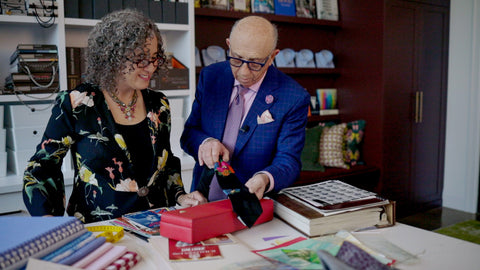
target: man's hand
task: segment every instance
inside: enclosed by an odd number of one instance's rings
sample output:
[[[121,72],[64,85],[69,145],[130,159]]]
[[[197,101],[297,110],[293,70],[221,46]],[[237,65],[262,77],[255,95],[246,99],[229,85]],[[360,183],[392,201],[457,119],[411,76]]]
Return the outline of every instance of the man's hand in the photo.
[[[177,203],[181,205],[181,206],[188,207],[194,206],[208,202],[206,198],[198,191],[194,191],[194,192],[187,194],[180,195],[177,200]]]
[[[215,163],[219,161],[219,157],[221,156],[223,161],[229,162],[229,151],[219,140],[211,138],[212,139],[208,139],[200,145],[198,152],[198,157],[199,165],[202,166],[205,164],[210,169],[214,168]]]
[[[268,185],[270,181],[268,175],[267,175],[263,173],[258,173],[248,180],[245,184],[245,185],[249,190],[250,193],[254,193],[260,201],[260,199],[264,197],[263,196],[267,186]]]

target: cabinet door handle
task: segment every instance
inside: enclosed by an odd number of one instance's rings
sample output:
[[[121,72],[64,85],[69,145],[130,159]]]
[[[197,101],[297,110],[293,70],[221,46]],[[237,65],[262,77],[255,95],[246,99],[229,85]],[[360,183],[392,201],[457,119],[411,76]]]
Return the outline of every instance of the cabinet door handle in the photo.
[[[419,95],[420,97],[419,91],[416,91],[415,94],[415,113],[414,117],[415,123],[418,123],[419,121]]]
[[[419,110],[419,123],[422,123],[423,121],[423,91],[418,92],[420,93]]]

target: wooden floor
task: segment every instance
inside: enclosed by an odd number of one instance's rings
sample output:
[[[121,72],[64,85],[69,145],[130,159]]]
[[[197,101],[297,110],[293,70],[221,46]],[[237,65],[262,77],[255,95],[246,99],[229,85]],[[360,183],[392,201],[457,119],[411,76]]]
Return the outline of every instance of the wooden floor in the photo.
[[[410,225],[416,227],[428,230],[433,230],[449,226],[459,222],[465,221],[473,219],[480,220],[480,215],[476,214],[469,213],[448,208],[444,207],[440,207],[421,213],[406,217],[401,219],[397,219],[398,222]]]

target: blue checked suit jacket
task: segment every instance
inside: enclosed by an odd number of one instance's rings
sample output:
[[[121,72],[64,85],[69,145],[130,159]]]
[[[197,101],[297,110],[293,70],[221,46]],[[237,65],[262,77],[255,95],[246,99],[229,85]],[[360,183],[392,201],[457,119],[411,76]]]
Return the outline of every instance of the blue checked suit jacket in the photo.
[[[242,125],[244,131],[239,132],[234,152],[230,163],[240,181],[244,183],[258,171],[268,171],[274,176],[274,192],[289,186],[298,178],[301,167],[300,155],[304,145],[305,133],[310,96],[306,90],[291,78],[281,72],[277,68],[270,66],[253,103]],[[200,74],[194,101],[181,138],[181,147],[187,153],[197,159],[199,146],[206,138],[211,137],[222,140],[234,79],[230,66],[228,62],[221,62],[204,67]],[[191,191],[196,190],[203,168],[199,166],[198,159],[194,168]],[[266,110],[270,111],[274,121],[266,124],[257,124],[257,118]],[[273,102],[267,103],[265,98],[269,95],[273,96]]]

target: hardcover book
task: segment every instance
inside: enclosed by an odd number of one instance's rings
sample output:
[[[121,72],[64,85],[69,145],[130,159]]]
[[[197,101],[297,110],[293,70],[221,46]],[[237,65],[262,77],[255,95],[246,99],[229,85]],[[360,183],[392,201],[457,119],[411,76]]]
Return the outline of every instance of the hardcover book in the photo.
[[[296,12],[296,16],[298,17],[311,18],[316,18],[316,0],[295,0]]]
[[[251,0],[230,0],[229,4],[229,8],[230,10],[246,12],[251,12]]]
[[[195,244],[191,244],[176,240],[172,239],[169,239],[169,260],[174,261],[183,261],[202,260],[209,259],[222,258],[222,256],[218,245],[204,245],[200,243]]]
[[[211,8],[223,10],[227,10],[229,5],[229,0],[206,0],[203,6],[209,8]]]
[[[296,16],[296,13],[295,0],[275,0],[274,4],[275,14],[278,15],[292,16]]]
[[[395,225],[395,203],[380,197],[375,193],[352,186],[337,180],[330,180],[314,184],[283,189],[274,200],[275,206],[275,213],[280,218],[308,236],[317,236],[335,233],[341,230],[356,230],[368,227],[383,227]]]
[[[6,77],[5,80],[6,83],[11,83],[9,82],[15,83],[19,83],[32,82],[32,78],[38,82],[39,82],[43,83],[52,81],[52,73],[34,73],[30,75],[23,73],[12,73]],[[58,81],[58,73],[56,73],[53,79],[54,82]]]
[[[332,234],[336,233],[340,230],[354,231],[370,227],[379,227],[377,228],[392,226],[395,224],[395,202],[385,201],[385,204],[363,208],[326,216],[313,207],[301,201],[288,196],[284,194],[279,194],[275,201],[275,214],[281,219],[304,234],[310,237]]]
[[[50,93],[55,92],[59,90],[59,86],[58,81],[57,82],[53,82],[52,84],[43,85],[39,86],[33,83],[34,82],[20,83],[21,82],[16,83],[10,82],[5,84],[5,91],[16,92],[45,93]]]
[[[271,14],[275,13],[274,2],[274,0],[252,0],[252,4],[251,5],[253,14],[254,13],[271,13]]]
[[[0,252],[0,269],[16,269],[24,266],[30,257],[39,258],[48,254],[86,232],[84,225],[81,221],[74,217],[43,217],[5,216],[0,218]]]
[[[57,50],[57,46],[53,44],[18,44],[16,48],[18,50]]]
[[[52,73],[58,71],[58,59],[23,59],[25,60],[16,59],[10,66],[10,73],[45,73],[49,72]]]

